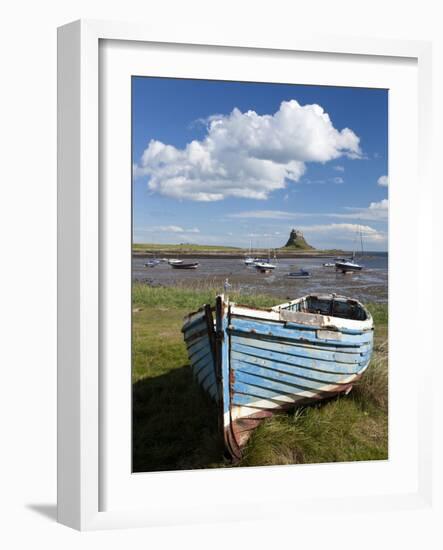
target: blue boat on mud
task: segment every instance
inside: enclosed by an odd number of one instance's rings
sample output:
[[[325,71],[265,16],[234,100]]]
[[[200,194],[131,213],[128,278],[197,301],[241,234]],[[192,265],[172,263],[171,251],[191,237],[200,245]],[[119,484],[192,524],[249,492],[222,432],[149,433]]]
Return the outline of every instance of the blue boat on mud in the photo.
[[[219,422],[227,452],[234,461],[239,459],[251,433],[264,419],[295,406],[304,405],[341,394],[347,394],[369,365],[373,346],[373,320],[366,308],[358,301],[340,295],[310,295],[270,308],[253,308],[232,303],[223,295],[217,296],[215,309],[207,305],[187,316],[182,329],[192,369],[198,382],[219,406]]]

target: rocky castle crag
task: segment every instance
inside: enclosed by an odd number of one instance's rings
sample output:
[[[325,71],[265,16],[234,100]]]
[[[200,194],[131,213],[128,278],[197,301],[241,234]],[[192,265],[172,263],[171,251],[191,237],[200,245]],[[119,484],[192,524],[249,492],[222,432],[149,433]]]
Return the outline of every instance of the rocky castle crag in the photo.
[[[302,232],[296,229],[292,229],[288,240],[284,248],[298,249],[303,250],[314,250],[313,246],[309,245],[304,237]]]

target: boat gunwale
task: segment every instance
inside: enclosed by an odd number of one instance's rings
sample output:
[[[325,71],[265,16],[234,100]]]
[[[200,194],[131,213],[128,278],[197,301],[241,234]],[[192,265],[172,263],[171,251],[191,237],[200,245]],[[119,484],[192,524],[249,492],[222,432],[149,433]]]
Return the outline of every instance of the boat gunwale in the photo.
[[[263,321],[268,321],[286,324],[291,323],[295,329],[297,324],[301,328],[310,328],[313,330],[334,330],[350,334],[354,334],[373,330],[373,320],[372,316],[365,306],[361,302],[340,295],[324,294],[309,294],[291,301],[268,308],[254,308],[250,306],[237,304],[233,302],[229,303],[231,315],[243,317],[254,318]],[[296,312],[303,313],[307,322],[297,322],[286,320],[281,318],[281,311],[288,311],[288,308],[305,300],[310,297],[314,297],[318,299],[335,300],[354,304],[360,307],[366,315],[366,319],[362,320],[350,319],[314,313],[304,312]],[[313,325],[307,321],[315,317],[321,317],[326,320],[324,324],[318,325]]]
[[[191,319],[195,316],[200,313],[205,313],[209,306],[211,313],[214,313],[215,308],[209,304],[204,304],[198,309],[187,314],[183,319],[183,324],[181,330],[183,333],[187,330],[191,328],[193,324],[203,320],[205,318],[198,317],[195,319]]]

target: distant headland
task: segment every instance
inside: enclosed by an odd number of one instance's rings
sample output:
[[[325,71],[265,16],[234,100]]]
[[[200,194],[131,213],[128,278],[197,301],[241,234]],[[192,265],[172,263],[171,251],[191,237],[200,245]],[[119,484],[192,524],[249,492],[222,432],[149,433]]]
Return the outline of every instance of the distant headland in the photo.
[[[302,232],[296,229],[292,229],[289,236],[288,240],[286,244],[283,248],[286,249],[311,250],[315,250],[315,248],[309,244],[307,242]]]
[[[249,250],[245,248],[219,245],[206,245],[189,243],[171,244],[135,243],[132,245],[133,255],[140,256],[151,257],[149,256],[180,257],[185,256],[197,258],[218,258],[241,258],[248,254]],[[339,249],[325,250],[320,250],[315,248],[307,242],[303,234],[300,230],[293,228],[290,232],[289,237],[285,245],[275,249],[277,256],[289,258],[316,257],[314,256],[326,257],[334,257],[338,255],[343,256],[351,253]],[[268,248],[254,248],[253,255],[260,257],[267,257],[269,253]]]

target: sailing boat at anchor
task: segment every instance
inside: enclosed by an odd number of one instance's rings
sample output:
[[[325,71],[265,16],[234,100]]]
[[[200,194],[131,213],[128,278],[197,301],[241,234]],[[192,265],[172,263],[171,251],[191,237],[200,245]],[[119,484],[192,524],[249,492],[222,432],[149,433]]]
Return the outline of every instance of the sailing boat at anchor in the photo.
[[[275,261],[276,263],[276,258],[275,249],[274,252],[274,260],[273,258],[274,263],[272,263],[270,249],[268,252],[268,259],[266,260],[259,260],[254,262],[254,266],[255,266],[257,270],[263,273],[267,273],[272,271],[277,267]]]
[[[350,260],[344,259],[340,259],[335,262],[335,267],[337,271],[341,271],[343,273],[362,271],[363,267],[362,265],[357,263],[355,259],[355,249],[352,254],[352,259]],[[359,225],[359,231],[361,246],[361,253],[363,256],[363,243],[361,227]]]
[[[250,242],[249,252],[247,257],[245,257],[244,262],[245,265],[248,266],[252,266],[259,260],[258,258],[254,258],[252,254],[252,239]]]

